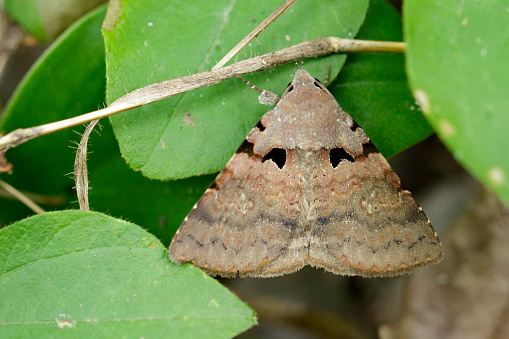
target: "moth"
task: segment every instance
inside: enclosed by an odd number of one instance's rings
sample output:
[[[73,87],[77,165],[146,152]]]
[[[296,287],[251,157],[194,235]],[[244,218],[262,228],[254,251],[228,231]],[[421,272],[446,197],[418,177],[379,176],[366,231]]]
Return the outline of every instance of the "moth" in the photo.
[[[416,268],[439,262],[442,257],[441,243],[422,209],[402,186],[399,178],[362,129],[341,107],[329,91],[306,71],[302,69],[297,72],[275,108],[266,113],[251,131],[227,164],[188,215],[176,233],[169,248],[170,258],[178,264],[191,263],[213,276],[272,277],[294,272],[306,265],[323,268],[336,274],[369,277],[388,277],[410,272]]]

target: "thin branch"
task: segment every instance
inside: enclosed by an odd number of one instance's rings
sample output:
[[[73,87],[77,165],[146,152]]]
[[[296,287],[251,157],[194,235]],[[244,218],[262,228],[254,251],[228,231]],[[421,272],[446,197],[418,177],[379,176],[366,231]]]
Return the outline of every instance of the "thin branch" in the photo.
[[[252,40],[256,37],[265,29],[276,19],[298,0],[288,0],[275,11],[260,24],[250,33],[243,39],[229,52],[211,69],[214,70],[222,67],[234,56],[244,47]]]
[[[0,185],[3,189],[9,193],[33,211],[38,214],[45,213],[45,211],[28,197],[9,184],[2,180],[0,180]]]
[[[57,207],[67,202],[68,200],[65,194],[57,195],[49,195],[41,194],[20,190],[21,193],[37,204],[42,204],[54,207]],[[10,199],[13,200],[17,200],[17,198],[12,196],[13,195],[3,189],[0,189],[0,198]]]
[[[4,152],[10,148],[15,147],[31,139],[112,115],[150,103],[168,98],[175,95],[195,89],[216,84],[224,80],[243,74],[259,71],[285,63],[308,58],[343,52],[383,52],[400,53],[404,52],[405,44],[401,42],[390,42],[343,39],[335,37],[327,37],[308,41],[277,51],[242,61],[218,69],[195,74],[175,79],[152,84],[129,93],[120,98],[108,107],[79,116],[64,120],[30,128],[15,130],[0,138],[0,152]]]

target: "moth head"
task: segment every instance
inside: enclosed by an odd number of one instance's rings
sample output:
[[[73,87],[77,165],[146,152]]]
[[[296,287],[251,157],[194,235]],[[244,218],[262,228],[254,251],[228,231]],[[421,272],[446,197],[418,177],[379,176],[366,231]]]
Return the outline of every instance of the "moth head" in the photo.
[[[294,79],[291,84],[294,88],[305,87],[314,86],[314,84],[316,80],[306,71],[302,69],[297,71],[294,78]]]
[[[282,98],[286,96],[289,93],[297,89],[302,88],[306,88],[313,87],[317,88],[331,96],[333,96],[322,83],[317,79],[312,77],[306,70],[300,69],[296,73],[293,81],[289,83],[285,92],[283,93]]]

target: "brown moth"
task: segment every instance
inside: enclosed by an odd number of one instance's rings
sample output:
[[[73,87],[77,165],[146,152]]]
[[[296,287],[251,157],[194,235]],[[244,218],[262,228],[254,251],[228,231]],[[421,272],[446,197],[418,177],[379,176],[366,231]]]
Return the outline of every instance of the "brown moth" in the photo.
[[[342,110],[336,100],[324,86],[304,70],[299,70],[275,107],[263,116],[186,218],[175,235],[169,248],[171,260],[180,264],[189,262],[212,275],[252,277],[271,277],[293,272],[308,264],[337,274],[370,277],[381,277],[399,275],[442,260],[442,249],[438,237],[425,214],[413,199],[409,191],[403,189],[398,177],[364,132],[348,114]]]

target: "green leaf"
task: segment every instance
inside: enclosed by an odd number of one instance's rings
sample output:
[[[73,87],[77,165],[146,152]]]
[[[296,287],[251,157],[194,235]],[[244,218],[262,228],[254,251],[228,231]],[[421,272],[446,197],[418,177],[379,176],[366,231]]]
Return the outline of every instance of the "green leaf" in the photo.
[[[278,6],[274,1],[258,1],[255,6],[249,1],[180,1],[164,2],[156,0],[141,1],[122,1],[121,13],[111,14],[108,20],[110,32],[105,30],[108,102],[112,101],[128,92],[152,83],[209,69],[238,42]],[[257,93],[238,80],[233,79],[215,86],[196,90],[111,117],[111,121],[123,156],[132,168],[140,170],[148,177],[158,179],[173,179],[214,172],[221,169],[255,123],[269,109],[257,103]],[[277,20],[244,50],[239,53],[239,59],[249,58],[251,54],[264,54],[303,41],[325,36],[353,37],[362,23],[368,0],[322,1],[301,0]],[[295,66],[290,64],[246,77],[257,86],[281,94],[295,72]],[[332,65],[332,77],[337,74],[345,59],[345,54],[307,60],[305,66],[315,77],[323,79],[328,65]]]
[[[404,58],[403,54],[366,53],[351,53],[340,74],[329,89],[337,99],[343,109],[351,115],[367,133],[385,157],[389,157],[409,147],[430,135],[433,131],[414,103],[414,99],[408,87],[407,80],[404,70]],[[356,38],[359,39],[389,41],[402,41],[401,19],[395,9],[383,0],[372,0],[363,25]]]
[[[29,32],[42,41],[52,40],[56,37],[77,19],[86,13],[105,1],[106,0],[54,0],[50,1],[46,0],[5,0],[5,8],[8,13]]]
[[[51,45],[32,67],[18,87],[4,110],[0,124],[0,130],[8,132],[20,128],[24,128],[57,121],[79,115],[96,109],[104,103],[105,80],[104,47],[100,30],[106,7],[102,6],[77,22]],[[59,132],[30,141],[7,152],[7,158],[14,166],[12,175],[0,174],[0,178],[8,182],[19,190],[53,196],[65,202],[77,200],[71,189],[74,185],[73,179],[65,175],[73,171],[74,153],[70,141],[80,139],[71,129]],[[29,210],[20,204],[13,209],[1,200],[0,205],[0,223],[9,223],[30,214]],[[106,158],[110,156],[109,152],[101,148],[101,144],[97,142],[96,153]],[[55,209],[54,205],[44,198],[48,202],[47,207]]]
[[[419,101],[430,123],[457,160],[461,163],[475,176],[499,195],[505,202],[509,204],[509,159],[507,148],[509,137],[507,130],[509,123],[509,101],[507,95],[509,84],[509,70],[507,63],[509,52],[509,26],[508,3],[504,0],[478,1],[462,1],[458,0],[442,1],[411,0],[405,2],[404,10],[405,28],[405,39],[408,44],[407,53],[407,72],[414,95]]]
[[[178,266],[169,261],[167,251],[157,239],[136,225],[94,212],[72,211],[62,211],[35,216],[0,230],[0,291],[0,336],[4,338],[41,337],[145,337],[206,338],[231,337],[256,324],[255,313],[216,281],[191,265]]]

